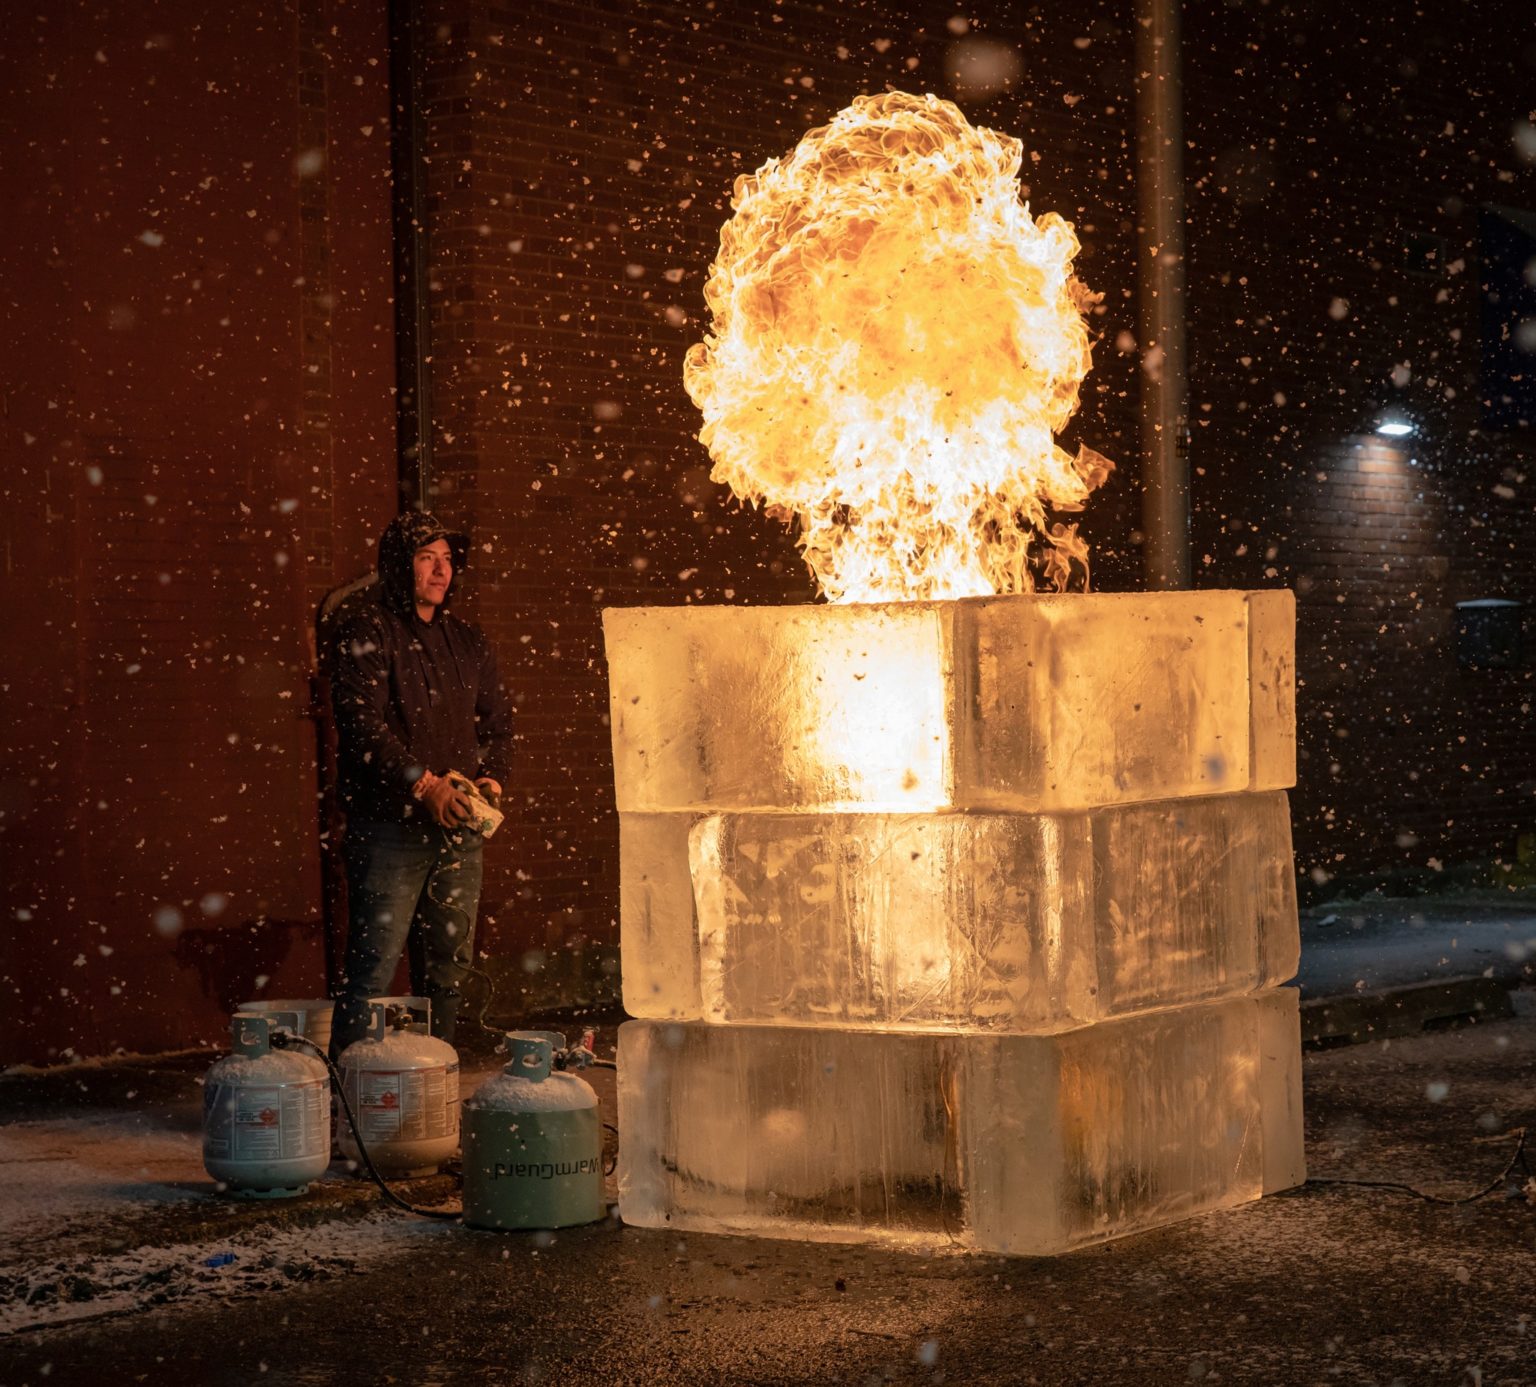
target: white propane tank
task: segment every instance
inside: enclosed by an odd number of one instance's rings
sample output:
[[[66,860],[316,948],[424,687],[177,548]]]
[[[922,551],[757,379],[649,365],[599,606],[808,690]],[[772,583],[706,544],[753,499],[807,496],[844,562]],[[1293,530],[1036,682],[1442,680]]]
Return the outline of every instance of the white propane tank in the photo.
[[[297,1049],[272,1051],[269,1038],[278,1017],[237,1012],[232,1019],[232,1054],[216,1062],[206,1075],[204,1097],[204,1165],[209,1174],[229,1191],[247,1197],[288,1197],[305,1193],[309,1182],[322,1176],[329,1163],[331,1145],[329,1077],[323,1060]]]
[[[361,1138],[377,1171],[386,1178],[434,1174],[459,1146],[459,1056],[450,1044],[429,1034],[430,1004],[424,997],[371,998],[369,1035],[347,1047],[337,1061],[343,1088],[359,1126]],[[338,1144],[348,1159],[361,1164],[361,1152],[343,1112],[338,1124]]]
[[[485,1229],[552,1229],[593,1222],[605,1216],[598,1097],[592,1088],[575,1074],[551,1072],[554,1053],[566,1051],[564,1037],[554,1032],[509,1032],[506,1040],[511,1059],[501,1073],[487,1080],[464,1106],[463,1219],[466,1226]]]

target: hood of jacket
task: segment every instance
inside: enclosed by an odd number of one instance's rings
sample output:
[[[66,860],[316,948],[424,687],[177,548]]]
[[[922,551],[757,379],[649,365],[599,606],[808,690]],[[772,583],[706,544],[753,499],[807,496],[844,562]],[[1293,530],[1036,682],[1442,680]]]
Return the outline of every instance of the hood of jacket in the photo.
[[[465,534],[451,531],[432,515],[426,512],[408,511],[400,514],[387,526],[379,541],[377,566],[383,603],[405,617],[415,613],[413,559],[418,550],[440,539],[446,540],[449,546],[454,572],[442,605],[445,610],[451,601],[460,575],[468,567],[469,537]]]

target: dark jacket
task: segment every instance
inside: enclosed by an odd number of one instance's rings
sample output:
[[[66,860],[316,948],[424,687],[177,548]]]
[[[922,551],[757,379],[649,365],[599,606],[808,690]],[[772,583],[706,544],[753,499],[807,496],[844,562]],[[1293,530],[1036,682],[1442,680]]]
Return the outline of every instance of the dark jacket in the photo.
[[[338,732],[340,794],[350,819],[379,822],[431,822],[427,811],[410,792],[425,769],[440,775],[454,769],[471,777],[488,776],[506,786],[510,771],[512,712],[490,644],[480,629],[451,615],[446,598],[430,622],[423,622],[415,612],[413,558],[418,549],[439,539],[448,540],[455,573],[447,595],[450,600],[468,560],[468,538],[448,531],[430,515],[408,511],[390,524],[379,542],[377,586],[355,599],[337,629],[329,663],[333,709]]]

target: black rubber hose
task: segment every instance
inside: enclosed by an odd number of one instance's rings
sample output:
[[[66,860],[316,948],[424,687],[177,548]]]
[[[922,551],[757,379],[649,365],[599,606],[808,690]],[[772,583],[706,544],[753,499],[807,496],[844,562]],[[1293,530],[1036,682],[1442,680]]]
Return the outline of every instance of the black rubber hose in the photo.
[[[1476,1202],[1504,1188],[1517,1165],[1530,1174],[1524,1159],[1527,1132],[1524,1127],[1517,1127],[1502,1135],[1518,1137],[1513,1154],[1501,1172],[1485,1185],[1472,1194],[1454,1198],[1433,1195],[1402,1182],[1321,1177],[1310,1177],[1305,1181],[1305,1185],[1342,1186],[1384,1190],[1409,1194],[1431,1204],[1447,1206],[1458,1206]]]
[[[298,1043],[313,1051],[326,1065],[349,1124],[365,1168],[388,1201],[404,1211],[419,1217],[440,1220],[460,1220],[462,1213],[428,1209],[412,1205],[394,1192],[379,1173],[368,1151],[346,1093],[345,1085],[337,1067],[326,1052],[308,1038],[278,1029],[271,1035],[271,1043],[279,1049]]]

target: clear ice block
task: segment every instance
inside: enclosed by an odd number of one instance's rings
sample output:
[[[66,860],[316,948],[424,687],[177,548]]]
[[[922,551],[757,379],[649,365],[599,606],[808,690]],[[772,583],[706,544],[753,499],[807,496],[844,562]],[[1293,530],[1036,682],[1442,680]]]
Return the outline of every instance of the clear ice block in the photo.
[[[1289,592],[1203,591],[1010,597],[882,605],[630,608],[604,612],[618,804],[621,811],[845,810],[906,812],[985,808],[1023,812],[1060,812],[1157,799],[1287,787],[1294,782],[1293,598]]]
[[[1249,661],[1252,742],[1251,749],[1251,772],[1255,785],[1289,787],[1296,783],[1295,676],[1294,653],[1295,599],[1290,590],[1268,590],[1248,593],[1250,642]]]
[[[1269,987],[1294,976],[1300,955],[1289,815],[1284,791],[1168,801],[1079,815],[950,814],[621,814],[621,949],[625,1008],[636,1017],[742,1023],[1029,1032],[1060,1030],[1114,1016]]]
[[[1294,989],[1169,1010],[1046,1036],[870,1032],[633,1021],[620,1028],[620,1213],[629,1224],[822,1240],[957,1246],[1009,1254],[1047,1255],[1245,1201],[1304,1180],[1300,1125],[1300,1040]]]
[[[697,816],[682,814],[620,815],[620,932],[622,992],[627,1012],[642,1017],[691,1018],[701,1015],[697,932],[694,926],[689,858],[689,834]]]

